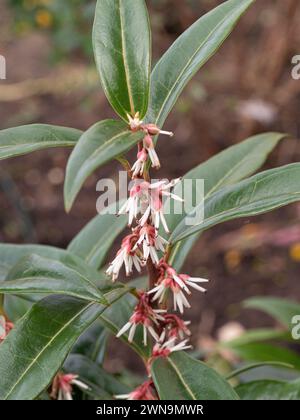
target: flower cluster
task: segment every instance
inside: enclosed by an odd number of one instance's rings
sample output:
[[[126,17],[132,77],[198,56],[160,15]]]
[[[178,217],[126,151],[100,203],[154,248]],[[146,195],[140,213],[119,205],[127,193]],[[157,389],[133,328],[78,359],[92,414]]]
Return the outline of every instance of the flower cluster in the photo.
[[[50,393],[51,398],[59,400],[72,400],[72,393],[74,385],[78,387],[81,391],[86,391],[90,388],[86,384],[79,380],[78,379],[78,375],[70,374],[58,373],[53,380],[52,384],[51,395]]]
[[[14,324],[1,315],[0,318],[0,343],[5,340],[5,339],[10,331],[13,329],[14,325]]]
[[[173,135],[172,133],[163,131],[153,124],[143,124],[137,113],[134,117],[128,116],[130,131],[142,131],[146,134],[138,146],[137,160],[131,168],[132,182],[128,199],[120,209],[119,214],[128,214],[128,225],[131,229],[131,233],[124,238],[119,251],[107,270],[107,274],[111,276],[113,281],[117,279],[123,266],[128,277],[133,271],[133,267],[140,273],[144,266],[151,267],[151,285],[150,290],[137,292],[138,302],[129,320],[118,332],[117,337],[128,334],[128,341],[133,342],[138,325],[142,327],[144,345],[148,345],[148,335],[154,342],[151,355],[146,364],[149,376],[153,360],[159,357],[168,357],[171,353],[191,348],[188,343],[191,333],[188,327],[191,322],[182,320],[178,315],[167,310],[169,299],[172,295],[173,309],[183,315],[185,308],[190,308],[189,298],[192,289],[202,292],[206,291],[202,284],[209,280],[178,273],[168,262],[168,241],[159,234],[161,226],[165,232],[170,233],[164,213],[164,198],[182,201],[180,197],[174,194],[172,190],[181,179],[176,179],[172,181],[162,180],[153,183],[149,181],[147,161],[150,161],[153,168],[160,168],[160,162],[154,147],[153,137],[159,134]],[[147,400],[156,399],[155,389],[151,378],[128,395],[117,396],[118,398],[139,400],[143,399]]]

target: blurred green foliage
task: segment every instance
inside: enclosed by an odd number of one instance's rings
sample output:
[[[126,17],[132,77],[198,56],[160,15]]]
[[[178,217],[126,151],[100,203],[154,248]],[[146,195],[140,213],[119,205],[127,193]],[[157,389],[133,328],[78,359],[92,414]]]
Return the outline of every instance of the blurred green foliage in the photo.
[[[14,30],[17,35],[23,35],[35,29],[40,29],[50,34],[53,42],[53,59],[59,60],[73,53],[81,54],[90,57],[92,52],[90,39],[95,5],[95,0],[7,0],[13,14]]]

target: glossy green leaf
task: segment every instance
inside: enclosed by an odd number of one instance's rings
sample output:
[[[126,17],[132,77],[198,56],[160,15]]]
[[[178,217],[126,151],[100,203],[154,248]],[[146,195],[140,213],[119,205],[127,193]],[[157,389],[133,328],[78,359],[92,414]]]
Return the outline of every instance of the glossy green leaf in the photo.
[[[204,200],[208,199],[211,195],[225,186],[232,185],[251,175],[264,164],[268,156],[276,146],[287,135],[279,133],[271,132],[253,136],[238,144],[230,147],[189,171],[183,178],[183,180],[204,180]],[[199,234],[195,234],[184,240],[176,243],[171,252],[170,261],[176,269],[180,269],[184,261],[190,250],[199,237]],[[175,228],[184,217],[185,213],[180,214],[174,214],[166,215],[167,222],[172,232]],[[174,193],[184,197],[181,193],[182,185],[177,185],[175,189]],[[193,182],[192,195],[196,198],[196,184]]]
[[[41,124],[34,124],[32,125],[28,125],[5,129],[0,131],[0,160],[20,155],[22,155],[39,150],[55,147],[73,147],[81,136],[82,132],[79,130],[71,128]]]
[[[202,362],[192,358],[183,352],[175,352],[168,357],[155,360],[152,366],[152,374],[155,385],[161,400],[237,400],[238,396],[226,380],[215,371]]]
[[[279,298],[267,297],[257,297],[248,299],[244,303],[245,308],[260,310],[268,314],[277,320],[282,324],[289,329],[292,327],[292,321],[293,317],[297,315],[300,316],[300,304],[289,300]]]
[[[65,204],[66,210],[70,209],[80,189],[85,181],[92,172],[102,165],[128,150],[144,137],[143,132],[132,133],[126,124],[120,121],[106,120],[97,123],[90,128],[82,135],[72,153],[68,162],[64,190]]]
[[[295,163],[263,172],[232,186],[224,188],[213,195],[204,202],[204,211],[205,217],[202,223],[195,224],[187,227],[186,218],[181,221],[171,236],[170,241],[174,243],[191,235],[209,228],[217,224],[234,219],[253,216],[267,212],[294,202],[299,201],[300,197],[299,181],[300,173],[300,163]],[[193,216],[194,212],[188,215]]]
[[[256,369],[262,367],[268,366],[272,366],[284,368],[289,368],[289,369],[293,368],[293,365],[288,364],[280,362],[269,362],[265,361],[267,362],[255,363],[244,366],[231,372],[231,373],[226,376],[226,380],[229,380],[244,373],[249,371],[250,370]]]
[[[295,369],[300,370],[300,359],[298,354],[292,350],[283,347],[277,346],[271,344],[259,343],[249,343],[244,345],[231,345],[230,348],[237,356],[243,360],[253,362],[272,362],[272,361],[285,363],[294,366]]]
[[[25,294],[65,294],[87,300],[99,302],[104,304],[107,303],[104,298],[102,293],[96,287],[91,280],[81,274],[73,268],[68,267],[61,262],[38,256],[34,254],[28,257],[24,257],[20,262],[16,264],[8,274],[5,282],[0,282],[0,292],[6,294],[16,294],[20,295]]]
[[[99,214],[86,225],[77,235],[68,246],[69,251],[79,256],[83,259],[91,266],[98,268],[104,264],[107,254],[116,238],[125,228],[128,222],[127,216],[122,215],[117,217],[116,214]]]
[[[67,296],[56,295],[47,297],[34,305],[30,311],[18,322],[0,347],[0,400],[30,400],[36,398],[50,384],[51,380],[63,363],[72,346],[83,331],[91,325],[107,307],[102,305]],[[111,303],[118,299],[127,292],[126,288],[119,288],[105,294],[106,300]]]
[[[247,9],[253,2],[253,0],[230,0],[223,3],[219,6],[202,17],[180,36],[163,56],[157,64],[154,69],[151,76],[151,88],[149,108],[146,119],[151,122],[162,126],[169,113],[173,107],[182,91],[186,85],[196,73],[218,49],[229,35],[240,18]]]
[[[254,381],[240,385],[236,389],[237,392],[242,400],[300,400],[300,379],[290,382],[283,381],[267,380],[262,380]]]
[[[101,324],[99,320],[96,320],[91,327],[84,332],[79,338],[73,347],[72,353],[76,354],[80,354],[100,365],[102,365],[104,359],[107,342],[108,337],[109,333]]]
[[[262,328],[260,329],[250,329],[246,331],[240,336],[234,339],[229,341],[222,342],[219,344],[222,348],[223,346],[228,348],[242,345],[250,343],[254,343],[263,341],[278,340],[287,340],[291,339],[290,334],[286,331],[281,331],[273,328],[273,329]]]
[[[98,399],[113,399],[113,395],[126,394],[132,391],[127,386],[123,384],[111,374],[110,374],[100,367],[95,363],[84,356],[71,354],[67,359],[64,365],[64,369],[68,372],[79,375],[80,379],[90,387],[90,390],[86,393]]]
[[[0,281],[5,279],[8,273],[17,262],[22,258],[33,254],[59,261],[68,266],[74,268],[82,274],[85,275],[96,275],[96,271],[87,265],[82,259],[68,251],[62,249],[49,246],[39,245],[20,245],[0,243]]]
[[[96,63],[104,91],[113,108],[127,122],[127,114],[133,115],[138,111],[142,119],[146,113],[148,105],[151,56],[151,38],[148,13],[144,0],[98,0],[97,2],[93,32],[93,44]]]

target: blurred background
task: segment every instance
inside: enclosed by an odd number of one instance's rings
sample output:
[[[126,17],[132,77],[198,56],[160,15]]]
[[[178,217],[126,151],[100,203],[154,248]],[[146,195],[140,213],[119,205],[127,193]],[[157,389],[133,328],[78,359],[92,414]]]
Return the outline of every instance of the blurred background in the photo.
[[[196,165],[227,147],[255,134],[266,131],[279,131],[289,133],[291,137],[283,141],[269,159],[265,169],[300,160],[300,80],[293,80],[291,58],[300,53],[300,0],[264,0],[257,2],[246,14],[220,50],[189,84],[164,127],[177,133],[174,139],[162,138],[159,144],[159,154],[163,165],[161,175],[170,178],[178,177]],[[94,64],[91,45],[91,29],[95,4],[95,0],[0,0],[0,53],[7,58],[7,80],[0,81],[0,129],[37,122],[77,127],[84,130],[98,120],[115,116],[102,92]],[[205,337],[215,335],[220,327],[229,322],[237,322],[247,328],[272,325],[274,320],[254,311],[242,310],[240,304],[243,299],[255,295],[272,295],[300,300],[300,204],[252,219],[223,224],[203,234],[185,264],[185,271],[211,279],[206,297],[196,294],[193,307],[188,316],[193,319],[193,331],[200,341]],[[89,179],[69,216],[64,212],[63,203],[64,169],[70,150],[48,150],[0,162],[0,242],[28,243],[36,242],[65,248],[72,238],[96,213],[96,181],[102,177],[115,177],[119,167],[116,162],[102,168]],[[153,33],[154,63],[179,35],[200,16],[222,2],[217,0],[147,0]],[[113,349],[117,363],[121,363],[117,348]]]

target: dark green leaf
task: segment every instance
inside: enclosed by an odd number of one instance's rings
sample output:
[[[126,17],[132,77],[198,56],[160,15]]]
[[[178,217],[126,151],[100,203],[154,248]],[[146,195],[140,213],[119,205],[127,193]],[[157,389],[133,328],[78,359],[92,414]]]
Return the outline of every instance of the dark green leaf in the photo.
[[[186,225],[186,218],[181,221],[171,236],[170,241],[174,243],[191,235],[209,228],[217,224],[233,219],[252,216],[264,213],[300,200],[299,182],[300,172],[300,163],[295,163],[263,172],[232,186],[224,188],[214,194],[204,202],[204,212],[205,216],[203,222],[198,223],[191,226]],[[188,217],[195,215],[193,211]]]
[[[142,119],[146,113],[148,105],[151,58],[151,37],[147,9],[144,0],[97,0],[93,36],[93,42],[95,59],[104,91],[113,108],[127,122],[127,114],[133,115],[138,111]]]
[[[23,258],[20,262],[16,264],[8,274],[5,282],[0,283],[0,293],[16,294],[20,295],[25,294],[65,294],[87,300],[92,301],[96,301],[105,304],[106,302],[102,294],[90,280],[82,275],[73,268],[68,267],[59,261],[52,260],[35,255]]]
[[[102,326],[99,320],[96,320],[93,325],[81,335],[73,347],[72,353],[77,354],[83,355],[100,365],[103,363],[106,349],[107,339],[109,334],[107,330]]]
[[[41,124],[34,124],[32,125],[28,125],[5,129],[0,131],[0,160],[20,155],[23,155],[35,151],[48,148],[57,147],[64,147],[69,146],[73,147],[81,136],[82,131],[71,128]]]
[[[251,298],[245,301],[244,305],[246,308],[259,310],[264,312],[268,314],[273,317],[286,327],[290,329],[292,325],[292,320],[295,315],[300,315],[300,304],[292,301],[278,298],[268,297],[254,297],[256,298]]]
[[[0,400],[30,400],[36,398],[49,384],[56,373],[63,363],[72,346],[82,332],[92,324],[106,308],[105,306],[66,296],[50,296],[35,304],[32,308],[17,324],[0,347]],[[106,293],[105,298],[111,303],[118,299],[126,292],[125,287]]]
[[[63,368],[68,372],[79,375],[80,379],[90,387],[90,389],[87,393],[98,399],[112,399],[114,395],[122,394],[126,394],[130,392],[129,388],[116,379],[112,374],[110,374],[86,357],[72,354],[67,359]]]
[[[183,352],[176,352],[165,358],[160,358],[154,361],[152,368],[153,379],[161,400],[237,400],[238,396],[230,385],[215,371],[203,363],[192,358]]]
[[[22,258],[33,254],[59,261],[70,267],[74,268],[82,274],[91,276],[97,273],[96,271],[90,267],[80,258],[72,253],[59,248],[41,245],[26,245],[4,244],[0,244],[0,281],[5,279],[8,273],[15,264]]]
[[[293,366],[292,365],[280,362],[269,362],[265,361],[267,362],[255,363],[244,366],[231,372],[231,373],[226,376],[226,380],[229,380],[244,373],[249,371],[250,370],[256,369],[262,367],[269,366],[273,366],[285,368],[293,368]]]
[[[259,380],[239,385],[236,390],[242,400],[300,400],[300,380],[289,382],[284,381],[266,380]]]
[[[202,17],[180,36],[163,56],[157,64],[154,69],[151,76],[151,90],[149,108],[146,119],[151,122],[162,126],[169,113],[173,107],[182,91],[186,85],[195,74],[219,48],[231,32],[242,15],[253,2],[253,0],[229,0]]]
[[[233,347],[251,343],[274,340],[287,340],[291,339],[290,334],[285,331],[282,331],[269,328],[271,329],[250,329],[246,331],[240,336],[232,340],[223,342],[220,343],[220,346],[229,347]]]
[[[236,145],[230,147],[188,172],[183,178],[183,180],[204,180],[204,200],[208,199],[211,195],[225,186],[234,184],[251,175],[264,164],[268,155],[285,136],[284,134],[271,132],[254,136]],[[170,261],[178,270],[181,267],[187,255],[199,236],[198,233],[184,240],[176,243],[172,250]],[[167,222],[172,231],[184,217],[185,213],[180,214],[174,214],[167,215]],[[179,184],[175,189],[174,193],[181,195],[181,187]],[[196,184],[193,183],[192,195],[196,198]]]
[[[126,124],[120,121],[108,120],[97,123],[90,128],[82,135],[72,153],[68,162],[64,189],[65,205],[66,209],[70,210],[75,199],[83,184],[88,177],[97,168],[121,154],[127,151],[139,141],[143,138],[144,134],[142,131],[135,133],[130,132]]]
[[[269,344],[261,343],[247,343],[249,344],[230,346],[231,350],[240,358],[247,361],[254,362],[272,362],[272,361],[285,363],[294,366],[295,369],[300,370],[300,359],[298,354],[290,349]]]
[[[104,264],[106,256],[116,238],[124,229],[127,224],[127,217],[122,215],[117,217],[115,214],[99,214],[86,225],[71,242],[68,247],[69,251],[79,256],[87,262],[91,266],[98,268]]]

